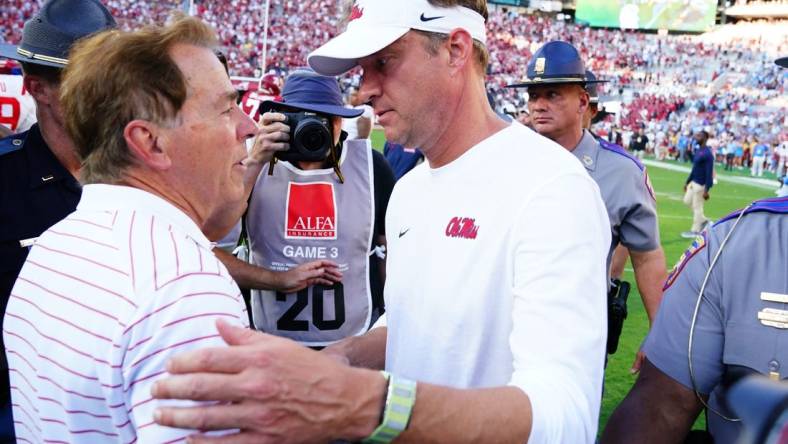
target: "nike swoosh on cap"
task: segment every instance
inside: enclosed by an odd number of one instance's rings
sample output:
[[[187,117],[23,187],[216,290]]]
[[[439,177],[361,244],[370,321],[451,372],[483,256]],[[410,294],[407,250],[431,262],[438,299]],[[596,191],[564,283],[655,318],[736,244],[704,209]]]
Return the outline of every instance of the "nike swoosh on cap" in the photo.
[[[427,22],[442,18],[445,16],[426,17],[425,16],[423,12],[420,17],[420,20],[423,22]]]
[[[410,228],[406,228],[408,229],[402,230],[399,233],[399,238],[403,237],[406,234],[410,231]]]

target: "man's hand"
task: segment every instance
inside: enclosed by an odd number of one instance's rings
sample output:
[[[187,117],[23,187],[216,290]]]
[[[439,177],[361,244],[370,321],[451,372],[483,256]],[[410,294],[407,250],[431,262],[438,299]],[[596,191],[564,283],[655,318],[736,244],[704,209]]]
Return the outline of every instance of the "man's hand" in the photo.
[[[334,282],[341,281],[342,275],[336,263],[326,260],[319,260],[299,265],[287,271],[274,271],[255,265],[247,263],[218,248],[213,251],[228,270],[233,278],[240,287],[245,288],[268,290],[292,293],[312,285],[319,284],[327,286],[333,286]]]
[[[336,282],[340,281],[342,277],[342,273],[340,272],[336,263],[325,260],[319,260],[299,265],[285,272],[274,272],[274,286],[276,290],[285,293],[294,293],[304,288],[318,284],[330,287]]]
[[[238,433],[221,437],[191,436],[189,443],[291,443],[326,442],[336,439],[358,440],[371,434],[379,422],[386,390],[386,381],[379,372],[348,367],[329,357],[286,339],[231,326],[221,320],[217,322],[217,330],[230,347],[202,349],[177,355],[168,362],[167,371],[174,376],[155,382],[151,394],[158,399],[189,399],[205,401],[220,401],[220,404],[187,408],[160,407],[154,414],[155,422],[166,426],[207,430],[241,429]]]
[[[704,200],[708,200],[710,196],[709,195],[708,191],[704,191],[703,196]]]
[[[247,158],[247,165],[254,164],[263,165],[271,161],[277,151],[285,151],[289,149],[289,135],[290,127],[284,123],[287,117],[280,113],[269,112],[263,114],[260,119],[260,130],[255,140],[254,145]]]
[[[685,184],[683,188],[683,191],[686,193],[688,186],[688,184]]]
[[[646,357],[645,353],[641,350],[638,350],[632,365],[630,371],[631,374],[635,374],[639,373],[643,363]]]

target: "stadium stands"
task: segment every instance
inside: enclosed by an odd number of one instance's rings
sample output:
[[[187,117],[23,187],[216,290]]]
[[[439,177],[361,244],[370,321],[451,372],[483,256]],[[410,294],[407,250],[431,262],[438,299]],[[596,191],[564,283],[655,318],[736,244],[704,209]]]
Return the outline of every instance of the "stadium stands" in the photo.
[[[787,136],[769,122],[785,120],[785,75],[770,64],[777,54],[788,54],[788,31],[785,22],[727,25],[703,35],[664,35],[642,32],[587,28],[543,14],[523,14],[499,8],[491,11],[488,31],[491,56],[488,83],[499,111],[524,109],[527,103],[524,90],[505,89],[505,85],[519,80],[533,51],[546,41],[560,39],[569,41],[580,49],[590,69],[610,82],[602,86],[603,101],[620,102],[621,113],[597,127],[603,135],[616,130],[628,135],[637,125],[645,127],[650,140],[665,140],[665,149],[671,148],[682,131],[706,128],[723,138],[758,139],[777,144]],[[287,0],[271,2],[267,70],[283,75],[291,68],[304,65],[308,53],[335,33],[340,20],[337,0],[299,1]],[[206,1],[197,0],[191,12],[201,17],[217,29],[234,76],[259,77],[265,2],[252,0]],[[131,0],[107,0],[107,4],[123,28],[132,28],[153,22],[163,22],[172,9],[181,8],[185,2],[178,0],[135,1]],[[21,37],[22,24],[39,8],[41,0],[8,0],[0,12],[0,37],[7,42],[17,42]],[[344,86],[358,85],[358,73],[352,73],[342,81]]]

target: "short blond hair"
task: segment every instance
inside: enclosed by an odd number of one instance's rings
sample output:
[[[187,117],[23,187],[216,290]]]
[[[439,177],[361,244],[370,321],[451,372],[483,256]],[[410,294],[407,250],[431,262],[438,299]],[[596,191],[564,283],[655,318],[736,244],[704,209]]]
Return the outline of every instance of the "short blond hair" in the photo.
[[[128,148],[124,136],[125,125],[134,120],[145,120],[161,125],[174,124],[188,94],[186,78],[168,53],[175,44],[187,44],[212,49],[217,46],[217,38],[213,29],[198,19],[178,14],[166,27],[152,26],[131,33],[118,30],[105,31],[80,42],[73,48],[69,58],[70,62],[64,72],[61,88],[61,97],[66,130],[76,146],[82,164],[81,177],[83,183],[117,183],[125,169],[133,163],[133,157]]]

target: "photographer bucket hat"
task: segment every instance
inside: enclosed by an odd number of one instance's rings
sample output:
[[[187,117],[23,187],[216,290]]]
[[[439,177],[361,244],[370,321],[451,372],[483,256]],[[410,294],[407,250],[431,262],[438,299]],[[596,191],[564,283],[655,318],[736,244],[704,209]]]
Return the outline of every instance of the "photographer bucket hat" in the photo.
[[[486,39],[485,20],[482,15],[468,8],[459,6],[447,7],[432,6],[427,0],[356,0],[352,7],[347,28],[344,32],[311,53],[308,57],[308,64],[316,71],[325,75],[339,75],[355,67],[360,59],[380,51],[406,34],[410,29],[446,34],[458,28],[466,30],[474,39],[485,45]]]
[[[115,27],[116,23],[109,11],[97,0],[49,0],[42,7],[40,11],[24,24],[22,40],[19,45],[0,44],[0,57],[6,58],[28,63],[64,69],[68,62],[68,53],[74,43],[81,38],[106,29]]]
[[[348,118],[358,117],[363,113],[363,109],[348,108],[344,106],[343,98],[336,78],[321,75],[309,68],[299,68],[291,73],[286,79],[281,96],[282,101],[264,101],[261,106],[261,111],[266,112],[279,106],[283,105],[300,110]]]
[[[526,79],[518,83],[506,86],[512,88],[525,87],[546,84],[581,84],[585,85],[606,82],[598,79],[589,80],[586,76],[586,69],[577,49],[569,43],[564,41],[551,41],[539,48],[528,63],[526,71]]]

